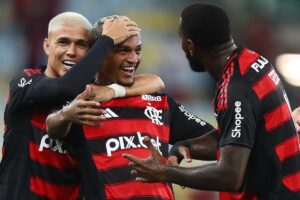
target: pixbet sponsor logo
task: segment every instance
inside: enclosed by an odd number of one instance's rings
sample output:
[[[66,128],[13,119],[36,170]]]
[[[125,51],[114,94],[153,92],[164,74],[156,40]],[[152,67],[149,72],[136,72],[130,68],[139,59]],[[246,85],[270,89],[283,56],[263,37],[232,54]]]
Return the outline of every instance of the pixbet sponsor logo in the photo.
[[[111,138],[106,141],[106,146],[107,156],[110,157],[112,156],[112,153],[118,150],[130,149],[137,148],[147,148],[147,147],[143,142],[144,137],[142,136],[140,132],[137,132],[136,135],[126,136],[122,136],[115,138]],[[160,154],[162,154],[161,149],[160,151],[161,143],[159,140],[159,137],[149,139],[154,147],[158,150]]]
[[[234,105],[235,105],[235,127],[232,131],[231,136],[234,138],[239,138],[241,135],[241,125],[242,121],[244,118],[243,116],[242,118],[241,111],[241,103],[240,101],[236,101]]]
[[[42,152],[44,148],[49,149],[55,152],[62,153],[60,154],[65,154],[69,152],[64,148],[64,144],[63,141],[57,139],[53,139],[49,138],[49,136],[48,135],[44,135],[41,140],[39,148],[39,151]]]

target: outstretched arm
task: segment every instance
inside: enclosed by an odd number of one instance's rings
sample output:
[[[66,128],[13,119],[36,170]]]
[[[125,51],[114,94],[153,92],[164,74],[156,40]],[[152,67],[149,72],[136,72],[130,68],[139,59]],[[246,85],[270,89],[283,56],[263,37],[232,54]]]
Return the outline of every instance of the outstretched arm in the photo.
[[[165,88],[164,82],[162,80],[159,76],[152,74],[140,74],[142,75],[138,75],[134,76],[134,84],[129,87],[126,87],[119,85],[116,87],[111,87],[95,85],[89,85],[91,86],[94,93],[94,96],[92,100],[98,101],[100,102],[107,101],[113,98],[121,97],[126,96],[126,97],[135,96],[139,95],[152,93],[157,92],[159,92]],[[121,91],[115,91],[117,90],[123,90]]]
[[[114,90],[106,86],[102,86],[88,85],[85,91],[76,97],[72,102],[72,103],[64,107],[60,110],[49,115],[46,120],[47,127],[46,128],[48,133],[50,137],[55,138],[62,138],[66,137],[68,133],[72,123],[84,125],[97,126],[99,125],[98,121],[105,120],[105,117],[101,114],[105,114],[107,112],[104,110],[99,108],[100,103],[99,105],[98,101],[107,101],[114,98],[115,94]],[[164,88],[164,85],[160,77],[150,74],[145,75],[140,75],[135,77],[134,84],[130,87],[125,88],[126,92],[126,96],[132,96],[152,92],[157,92]]]
[[[129,154],[125,154],[122,156],[131,161],[130,165],[133,167],[132,174],[136,175],[138,181],[146,181],[171,182],[191,188],[214,191],[222,191],[237,192],[241,189],[247,165],[251,150],[246,147],[235,145],[227,145],[221,148],[220,149],[220,157],[217,163],[208,165],[190,168],[176,167],[168,165],[163,158],[153,146],[148,138],[145,138],[144,142],[151,152],[151,156],[145,159],[141,159]]]
[[[174,144],[171,149],[169,154],[169,158],[168,159],[170,164],[174,166],[178,166],[182,160],[183,158],[186,162],[190,162],[193,160],[191,159],[204,160],[209,160],[207,161],[215,160],[217,159],[216,154],[217,156],[217,142],[218,134],[217,130],[213,130],[205,135],[197,138],[180,141]]]

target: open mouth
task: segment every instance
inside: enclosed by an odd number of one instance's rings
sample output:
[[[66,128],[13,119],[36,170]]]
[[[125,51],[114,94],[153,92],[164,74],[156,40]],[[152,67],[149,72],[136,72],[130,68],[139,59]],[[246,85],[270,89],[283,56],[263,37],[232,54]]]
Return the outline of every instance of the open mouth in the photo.
[[[70,69],[77,63],[74,61],[67,60],[62,62],[65,67],[65,68]]]
[[[129,66],[131,67],[123,67],[121,70],[126,73],[129,74],[133,74],[135,71],[135,67],[133,66]]]

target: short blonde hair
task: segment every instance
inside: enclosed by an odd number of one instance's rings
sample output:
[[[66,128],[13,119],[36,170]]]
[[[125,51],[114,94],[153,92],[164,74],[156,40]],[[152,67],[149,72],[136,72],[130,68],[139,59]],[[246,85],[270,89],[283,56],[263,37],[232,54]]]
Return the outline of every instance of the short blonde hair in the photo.
[[[68,23],[78,25],[78,24],[83,26],[84,27],[90,32],[92,29],[92,25],[87,18],[80,14],[75,12],[64,12],[62,13],[57,15],[51,19],[48,25],[48,34],[53,31],[56,27],[65,23]]]

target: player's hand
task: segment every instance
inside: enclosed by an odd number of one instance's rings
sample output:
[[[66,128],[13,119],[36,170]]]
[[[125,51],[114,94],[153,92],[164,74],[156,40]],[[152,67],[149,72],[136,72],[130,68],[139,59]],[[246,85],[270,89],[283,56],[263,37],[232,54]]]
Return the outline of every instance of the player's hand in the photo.
[[[119,16],[121,17],[113,18],[108,18],[104,20],[102,35],[105,35],[110,37],[114,40],[114,44],[116,45],[119,44],[128,38],[132,36],[140,34],[141,30],[134,21],[130,20],[128,17],[124,16]]]
[[[181,162],[183,159],[187,162],[189,163],[193,161],[192,160],[190,153],[190,144],[186,141],[182,141],[175,143],[172,147],[169,153],[169,157],[168,160],[170,164],[174,166],[178,166]]]
[[[164,172],[167,165],[167,160],[159,154],[159,153],[152,144],[148,136],[147,138],[147,135],[144,139],[144,143],[148,148],[150,151],[151,155],[147,158],[142,159],[130,154],[123,154],[122,156],[127,159],[131,161],[129,165],[134,169],[130,172],[137,177],[136,180],[143,182],[160,182],[165,181],[165,174]]]
[[[300,107],[296,108],[292,113],[292,116],[295,123],[296,129],[299,135],[300,133]]]
[[[90,87],[92,94],[89,98],[89,100],[97,101],[98,102],[102,102],[112,100],[110,99],[114,98],[114,94],[115,94],[113,89],[106,86],[101,86],[92,84],[87,86],[88,87]]]
[[[85,91],[80,94],[68,105],[63,107],[62,111],[61,112],[63,117],[65,121],[68,121],[74,123],[83,125],[98,126],[100,125],[100,121],[107,119],[102,115],[106,113],[105,109],[100,109],[100,103],[96,101],[87,100],[87,99],[94,98],[94,94],[95,95],[90,86],[87,86]]]
[[[170,165],[175,166],[179,166],[179,165],[183,159],[188,163],[192,162],[192,159],[190,153],[190,144],[186,141],[181,141],[183,142],[178,142],[173,145],[169,153],[168,161]],[[186,186],[181,186],[182,189],[186,188],[184,187]]]

